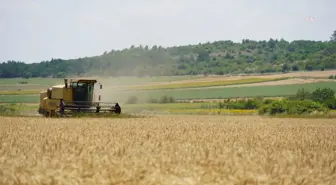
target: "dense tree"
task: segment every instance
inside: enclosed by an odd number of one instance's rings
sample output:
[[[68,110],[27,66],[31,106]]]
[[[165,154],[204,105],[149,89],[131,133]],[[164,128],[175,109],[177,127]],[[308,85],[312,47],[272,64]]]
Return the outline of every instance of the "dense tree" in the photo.
[[[331,40],[329,41],[336,42],[336,29],[331,36],[330,39]]]
[[[119,76],[142,76],[147,75],[151,76],[164,75],[186,75],[209,74],[217,74],[219,75],[241,73],[260,73],[283,72],[305,70],[321,70],[336,69],[336,42],[330,42],[299,40],[290,42],[283,40],[270,39],[267,41],[256,41],[245,39],[240,43],[235,43],[231,41],[218,41],[205,43],[201,44],[171,47],[164,47],[155,45],[151,49],[147,46],[134,46],[121,50],[112,50],[109,52],[105,52],[100,56],[88,57],[68,60],[60,59],[54,59],[32,64],[26,64],[20,61],[9,61],[0,63],[0,78],[5,78],[22,77],[26,78],[35,77],[56,77],[94,75]],[[332,36],[331,40],[336,40],[336,30]]]

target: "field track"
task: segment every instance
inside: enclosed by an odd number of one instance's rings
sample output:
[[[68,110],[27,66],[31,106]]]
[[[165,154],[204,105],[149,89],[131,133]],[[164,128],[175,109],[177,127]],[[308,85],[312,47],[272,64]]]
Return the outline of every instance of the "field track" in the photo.
[[[222,88],[239,87],[243,87],[262,86],[272,86],[283,85],[302,84],[312,83],[325,82],[336,82],[336,80],[322,79],[305,79],[296,78],[292,79],[288,79],[276,81],[272,81],[256,83],[245,84],[241,84],[222,86],[216,86],[206,87],[192,88],[195,89],[207,89]]]
[[[1,141],[0,156],[0,184],[144,184],[148,185],[161,184],[191,184],[305,184],[309,185],[322,184],[336,184],[336,123],[335,119],[291,119],[263,118],[256,116],[155,116],[146,118],[116,119],[55,119],[33,118],[16,118],[0,117],[0,137]]]
[[[190,83],[199,82],[211,82],[229,80],[238,80],[254,78],[268,78],[266,79],[273,78],[295,78],[293,77],[300,78],[306,77],[317,78],[327,78],[331,75],[336,75],[336,70],[330,70],[328,71],[322,71],[302,72],[297,72],[280,74],[260,75],[256,74],[252,75],[230,76],[210,76],[202,77],[195,79],[180,80],[168,82],[160,82],[146,83],[146,85],[157,85],[176,84]],[[141,85],[130,85],[133,86],[143,86]],[[273,82],[276,83],[277,81]]]

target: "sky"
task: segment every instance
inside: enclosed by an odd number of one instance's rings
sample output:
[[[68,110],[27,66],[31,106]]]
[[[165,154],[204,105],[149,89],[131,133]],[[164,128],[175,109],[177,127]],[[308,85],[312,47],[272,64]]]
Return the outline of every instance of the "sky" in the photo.
[[[169,46],[195,44],[220,40],[231,40],[235,42],[240,42],[244,39],[260,40],[279,39],[283,38],[288,41],[299,40],[319,40],[324,41],[329,40],[332,33],[336,28],[336,0],[223,0],[80,0],[0,0],[0,62],[11,60],[33,63],[49,60],[53,58],[70,59],[100,55],[113,49],[119,49],[128,48],[132,45],[146,45],[150,47],[154,45]],[[314,21],[305,19],[314,16]]]

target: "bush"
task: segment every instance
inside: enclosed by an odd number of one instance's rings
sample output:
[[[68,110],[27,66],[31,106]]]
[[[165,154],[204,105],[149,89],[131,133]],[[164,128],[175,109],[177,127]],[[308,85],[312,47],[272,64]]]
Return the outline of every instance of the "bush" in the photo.
[[[322,103],[324,103],[328,100],[334,99],[335,97],[335,91],[333,89],[329,88],[325,88],[321,89],[319,88],[313,92],[311,96],[312,96],[312,100],[315,101]]]
[[[276,100],[267,99],[263,101],[263,105],[267,105],[270,104]]]
[[[221,109],[225,109],[223,108],[230,109],[256,109],[260,107],[263,103],[263,99],[261,98],[255,98],[253,99],[244,100],[240,100],[232,101],[228,100],[221,102],[219,102],[218,107]]]
[[[28,82],[26,81],[20,81],[17,83],[22,84],[28,84]]]
[[[15,104],[11,104],[9,105],[0,105],[0,114],[4,115],[8,115],[13,114],[17,112],[16,107],[15,109],[16,105]]]
[[[161,98],[159,102],[160,103],[174,103],[175,101],[175,99],[174,98],[170,96],[165,95],[162,97]]]
[[[304,101],[296,100],[279,100],[275,101],[270,104],[261,106],[258,110],[258,113],[261,115],[267,114],[272,115],[282,114],[293,115],[299,115],[317,113],[321,113],[325,114],[328,112],[328,108],[325,105],[318,102],[315,102],[311,100],[302,100]]]
[[[290,103],[288,107],[288,114],[294,115],[298,114],[299,115],[308,113],[309,114],[313,113],[318,112],[326,113],[328,110],[328,108],[324,105],[320,103],[312,101],[313,100],[303,100],[305,101],[291,102]]]
[[[259,114],[268,114],[272,115],[279,114],[285,114],[296,115],[317,113],[327,113],[329,109],[336,109],[336,104],[335,91],[330,88],[325,88],[321,89],[319,88],[311,93],[304,89],[299,89],[295,95],[288,98],[284,100],[272,100],[268,99],[264,100],[262,97],[246,100],[238,100],[234,101],[226,100],[218,104],[219,109],[258,109]]]
[[[330,79],[334,79],[334,77],[335,76],[331,75],[327,78]]]
[[[285,113],[288,108],[287,101],[280,100],[278,101],[274,101],[269,104],[266,104],[262,105],[258,110],[259,115],[268,114],[272,115]]]
[[[311,100],[327,105],[327,107],[334,107],[333,104],[333,102],[335,98],[335,92],[333,89],[329,88],[322,88],[324,89],[319,88],[317,89],[311,93],[303,89],[299,89],[295,96],[292,96],[287,99],[292,100],[302,100],[300,101],[307,100]]]
[[[258,102],[255,100],[250,99],[246,101],[244,105],[244,109],[257,109],[259,106],[260,105],[259,102]]]
[[[336,109],[336,98],[331,98],[333,99],[329,99],[324,102],[325,105],[330,109]]]
[[[245,105],[245,100],[239,100],[235,101],[231,101],[227,102],[224,103],[224,107],[226,107],[228,109],[244,109]]]
[[[311,93],[303,88],[302,88],[298,90],[295,96],[292,96],[288,98],[291,100],[302,100],[300,101],[304,100],[308,100],[311,99],[312,95]]]

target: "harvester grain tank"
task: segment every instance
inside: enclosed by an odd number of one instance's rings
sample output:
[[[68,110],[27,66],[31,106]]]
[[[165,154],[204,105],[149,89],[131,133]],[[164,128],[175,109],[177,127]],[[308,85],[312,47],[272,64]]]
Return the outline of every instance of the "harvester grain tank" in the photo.
[[[93,79],[64,79],[64,85],[55,85],[40,93],[40,101],[38,113],[47,117],[52,117],[56,116],[59,112],[59,108],[60,100],[63,99],[65,106],[65,115],[70,115],[76,113],[107,113],[105,112],[120,114],[121,112],[121,108],[117,102],[101,102],[101,94],[97,95],[96,94],[97,89],[95,89],[95,85],[97,85],[97,80]],[[99,84],[99,89],[102,90],[102,84]]]

